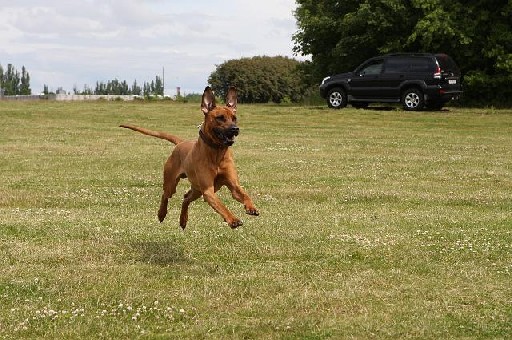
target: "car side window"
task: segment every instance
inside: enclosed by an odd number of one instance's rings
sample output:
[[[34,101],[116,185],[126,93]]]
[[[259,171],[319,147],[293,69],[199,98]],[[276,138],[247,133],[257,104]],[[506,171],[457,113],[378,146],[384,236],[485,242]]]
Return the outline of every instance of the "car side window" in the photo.
[[[385,69],[384,73],[403,73],[409,71],[409,67],[410,63],[404,58],[389,58],[386,62]]]
[[[434,70],[434,65],[435,63],[431,60],[433,59],[425,58],[415,58],[411,63],[411,71],[414,72],[430,72]]]
[[[358,73],[359,76],[370,75],[376,75],[381,73],[383,68],[383,60],[372,61],[371,63],[364,66],[363,67]]]

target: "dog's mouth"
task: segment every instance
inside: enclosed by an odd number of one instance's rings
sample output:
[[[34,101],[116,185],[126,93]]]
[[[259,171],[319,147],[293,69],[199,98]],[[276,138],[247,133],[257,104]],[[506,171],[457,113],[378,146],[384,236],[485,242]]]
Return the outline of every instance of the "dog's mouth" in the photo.
[[[238,136],[239,132],[239,128],[235,126],[231,126],[230,128],[224,129],[214,129],[214,132],[217,139],[225,146],[231,146],[233,145],[235,141],[235,137]]]

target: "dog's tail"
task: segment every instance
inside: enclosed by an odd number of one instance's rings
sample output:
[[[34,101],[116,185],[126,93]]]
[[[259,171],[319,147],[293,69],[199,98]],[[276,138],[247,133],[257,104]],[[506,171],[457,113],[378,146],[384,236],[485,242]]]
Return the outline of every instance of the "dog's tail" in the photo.
[[[137,131],[143,134],[155,137],[169,141],[175,145],[182,142],[184,140],[183,139],[165,132],[149,130],[144,128],[131,125],[127,125],[123,124],[119,127],[127,128],[132,130]]]

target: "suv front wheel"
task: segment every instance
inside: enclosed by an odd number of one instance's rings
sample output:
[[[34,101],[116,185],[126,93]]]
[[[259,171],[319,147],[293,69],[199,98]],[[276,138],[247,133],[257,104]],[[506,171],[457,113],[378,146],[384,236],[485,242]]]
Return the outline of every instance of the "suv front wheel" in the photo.
[[[327,100],[328,104],[329,108],[338,109],[344,108],[347,104],[347,95],[345,91],[341,88],[337,87],[332,89],[328,92]]]
[[[410,88],[405,90],[402,94],[401,98],[401,102],[405,110],[410,111],[418,111],[423,109],[424,105],[424,98],[423,93],[420,89],[416,88]]]

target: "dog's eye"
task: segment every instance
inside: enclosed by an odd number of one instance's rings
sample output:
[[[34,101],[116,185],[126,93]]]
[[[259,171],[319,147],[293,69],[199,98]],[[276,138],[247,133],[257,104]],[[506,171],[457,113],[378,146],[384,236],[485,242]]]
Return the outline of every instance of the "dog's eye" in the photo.
[[[237,121],[237,117],[235,116],[233,116],[232,119],[233,122],[236,122]]]
[[[224,115],[218,115],[220,116],[216,116],[215,118],[217,121],[224,122],[226,119]]]

